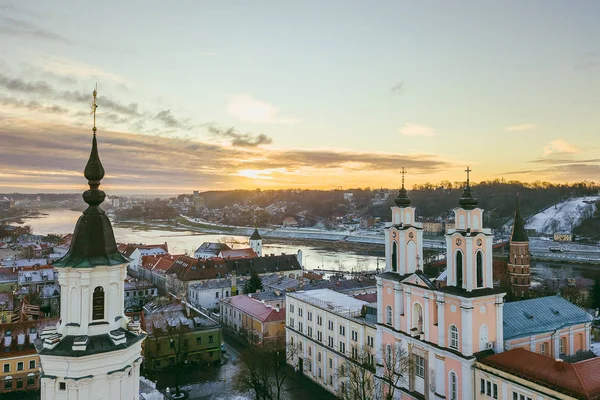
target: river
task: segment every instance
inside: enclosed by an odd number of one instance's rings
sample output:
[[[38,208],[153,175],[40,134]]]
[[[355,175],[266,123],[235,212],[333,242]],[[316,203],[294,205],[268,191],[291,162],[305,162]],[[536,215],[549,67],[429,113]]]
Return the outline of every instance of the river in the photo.
[[[248,247],[248,237],[225,234],[204,234],[197,232],[183,230],[151,229],[141,229],[133,227],[123,227],[113,224],[116,241],[120,243],[134,243],[155,244],[167,242],[170,253],[175,254],[193,253],[203,242],[215,242],[222,240],[235,247]],[[342,253],[311,246],[281,243],[263,239],[263,249],[264,253],[282,254],[296,254],[298,250],[302,250],[304,264],[307,269],[315,269],[325,265],[327,269],[337,269],[341,266],[348,270],[358,267],[362,269],[374,270],[378,267],[383,268],[385,264],[383,248],[380,256],[358,252],[346,252]],[[39,211],[45,214],[39,217],[23,219],[24,223],[30,226],[35,234],[44,235],[53,233],[60,234],[72,233],[81,212],[64,209],[47,209]]]
[[[114,231],[117,242],[153,244],[168,242],[169,250],[172,254],[192,253],[204,242],[214,242],[224,239],[229,243],[236,242],[235,247],[247,247],[248,237],[223,234],[204,234],[187,230],[148,229],[114,226]],[[382,268],[385,264],[383,249],[379,256],[376,255],[350,251],[338,252],[316,246],[299,245],[265,241],[263,245],[264,252],[278,254],[284,253],[291,254],[301,249],[306,270],[324,267],[328,269],[336,269],[343,267],[348,270],[355,268],[374,270],[378,267]],[[532,280],[537,281],[557,278],[561,281],[571,278],[583,277],[590,279],[600,278],[600,267],[591,265],[575,264],[559,262],[533,261],[531,266],[532,270]],[[25,224],[30,225],[34,233],[44,235],[52,233],[63,234],[72,233],[81,212],[64,209],[48,209],[40,211],[46,214],[38,218],[24,218]],[[332,243],[326,243],[330,248]]]

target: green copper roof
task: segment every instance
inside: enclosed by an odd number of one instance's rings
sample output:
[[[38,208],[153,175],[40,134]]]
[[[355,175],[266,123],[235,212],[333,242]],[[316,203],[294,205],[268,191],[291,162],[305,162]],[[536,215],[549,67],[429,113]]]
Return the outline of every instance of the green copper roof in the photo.
[[[517,196],[517,201],[514,220],[513,228],[510,241],[519,242],[528,242],[528,237],[525,230],[525,226],[524,221],[521,216],[520,211],[518,198]]]
[[[88,180],[90,189],[84,192],[82,196],[85,202],[89,205],[77,222],[70,248],[67,254],[52,265],[56,267],[91,268],[97,266],[108,266],[126,263],[130,262],[118,251],[111,224],[105,213],[99,206],[105,200],[105,193],[98,189],[100,182],[104,175],[104,170],[98,155],[96,133],[93,134],[92,148],[89,159],[84,171],[84,175]]]

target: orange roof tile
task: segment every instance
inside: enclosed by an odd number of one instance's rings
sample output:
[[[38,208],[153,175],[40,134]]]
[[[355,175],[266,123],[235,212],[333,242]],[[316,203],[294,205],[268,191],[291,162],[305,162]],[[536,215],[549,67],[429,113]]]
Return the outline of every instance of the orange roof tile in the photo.
[[[567,363],[520,348],[517,348],[490,356],[479,361],[483,364],[490,366],[558,391],[586,399],[596,399],[600,397],[600,358],[594,358],[576,363]]]

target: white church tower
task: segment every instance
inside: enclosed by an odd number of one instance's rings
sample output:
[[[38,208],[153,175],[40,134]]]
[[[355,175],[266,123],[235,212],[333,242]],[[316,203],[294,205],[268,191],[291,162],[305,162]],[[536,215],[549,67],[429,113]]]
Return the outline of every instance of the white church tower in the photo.
[[[56,327],[44,330],[40,335],[41,343],[39,353],[43,373],[41,377],[41,400],[97,400],[101,399],[122,400],[139,400],[139,386],[142,343],[146,335],[140,331],[139,323],[132,323],[124,313],[124,283],[128,261],[117,249],[111,223],[99,205],[105,200],[105,193],[98,188],[104,175],[104,170],[98,155],[95,123],[96,93],[95,89],[93,106],[94,120],[92,150],[84,172],[90,189],[83,193],[83,199],[89,205],[77,222],[70,249],[65,256],[53,264],[58,271],[61,290],[60,319]]]
[[[423,250],[423,228],[421,223],[416,222],[415,207],[411,206],[411,201],[404,186],[404,177],[405,171],[402,167],[402,186],[395,201],[395,206],[391,207],[392,213],[392,223],[386,226],[385,231],[386,271],[395,272],[402,276],[413,273],[417,270],[422,270]]]
[[[262,238],[259,233],[256,227],[253,233],[250,238],[249,242],[250,246],[259,257],[262,257]]]

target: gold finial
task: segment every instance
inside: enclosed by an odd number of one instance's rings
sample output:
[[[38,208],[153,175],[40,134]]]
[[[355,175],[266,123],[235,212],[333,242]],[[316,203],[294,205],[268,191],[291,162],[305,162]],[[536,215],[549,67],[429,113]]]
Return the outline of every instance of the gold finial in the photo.
[[[402,178],[402,186],[404,189],[405,179],[405,175],[406,171],[404,167],[403,166],[401,170]]]
[[[96,103],[97,91],[97,83],[96,86],[92,94],[93,94],[93,102],[91,107],[93,116],[94,116],[93,128],[92,129],[93,133],[95,134],[97,130],[96,125],[96,111],[97,107],[98,107]]]

